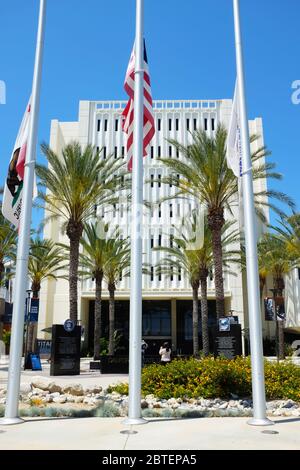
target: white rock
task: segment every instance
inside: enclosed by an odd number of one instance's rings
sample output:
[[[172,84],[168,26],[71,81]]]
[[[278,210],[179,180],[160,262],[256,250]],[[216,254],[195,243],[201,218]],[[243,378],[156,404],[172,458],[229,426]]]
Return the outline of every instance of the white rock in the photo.
[[[37,388],[33,388],[32,390],[32,394],[35,395],[42,396],[46,396],[48,393],[48,391]]]
[[[26,395],[31,392],[32,388],[31,390],[31,385],[27,383],[21,383],[20,386],[20,394],[22,395]],[[1,396],[1,391],[0,394]]]
[[[72,395],[66,395],[66,398],[67,402],[74,403],[75,401],[75,397]]]
[[[63,387],[62,389],[63,393],[67,393],[76,396],[82,396],[84,395],[84,391],[82,386],[83,385],[74,383],[75,384],[68,384],[68,385]]]
[[[0,404],[5,404],[6,402],[6,398],[0,398]]]
[[[33,377],[31,383],[32,387],[37,388],[43,390],[49,390],[49,388],[48,388],[51,382],[47,379],[45,377],[37,376],[35,377]]]
[[[221,410],[227,409],[228,405],[228,404],[226,401],[224,404],[223,402],[220,406],[219,404],[219,409],[223,409]]]
[[[58,392],[52,392],[54,393],[50,393],[51,398],[54,400],[56,398],[60,397],[60,393]]]
[[[84,399],[84,397],[82,396],[76,396],[74,397],[75,403],[82,403]]]
[[[55,403],[62,403],[60,404],[66,403],[67,399],[66,400],[66,395],[61,395],[61,396],[54,398],[53,401]]]
[[[292,410],[292,415],[298,417],[300,416],[300,409],[296,409]]]

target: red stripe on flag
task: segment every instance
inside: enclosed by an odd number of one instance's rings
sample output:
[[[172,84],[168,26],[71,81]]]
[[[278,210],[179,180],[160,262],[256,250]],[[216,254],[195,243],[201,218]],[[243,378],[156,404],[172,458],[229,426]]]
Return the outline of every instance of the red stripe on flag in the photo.
[[[127,143],[126,147],[128,155],[132,154],[133,138],[133,128],[132,124],[134,119],[134,90],[135,76],[134,72],[135,62],[135,53],[133,50],[131,56],[124,83],[124,88],[129,97],[128,102],[122,114],[123,120],[122,125],[123,131],[127,133]],[[148,64],[144,59],[144,97],[143,138],[143,156],[147,156],[147,149],[155,133],[154,116],[152,104],[150,77],[148,73]],[[132,156],[128,163],[128,170],[132,171]],[[148,125],[150,122],[150,127],[148,130]],[[144,103],[148,102],[148,106]]]

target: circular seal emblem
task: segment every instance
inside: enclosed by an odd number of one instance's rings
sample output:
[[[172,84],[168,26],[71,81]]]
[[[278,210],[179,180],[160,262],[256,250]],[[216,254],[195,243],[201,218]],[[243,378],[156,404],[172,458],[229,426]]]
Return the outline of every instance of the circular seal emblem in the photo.
[[[75,327],[75,323],[71,319],[67,319],[64,323],[64,327],[65,331],[70,332],[72,332],[73,331]]]

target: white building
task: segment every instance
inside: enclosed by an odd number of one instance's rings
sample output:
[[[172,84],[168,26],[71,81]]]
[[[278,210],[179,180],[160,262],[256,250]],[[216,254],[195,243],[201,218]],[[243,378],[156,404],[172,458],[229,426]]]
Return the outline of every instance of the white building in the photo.
[[[199,128],[205,129],[211,137],[221,122],[228,128],[232,104],[231,100],[196,100],[190,101],[178,100],[168,101],[154,101],[156,132],[152,142],[151,153],[144,160],[145,180],[150,180],[150,184],[144,185],[144,198],[150,201],[158,201],[160,197],[169,195],[175,190],[167,185],[159,183],[159,179],[166,175],[166,169],[160,161],[160,157],[182,158],[166,140],[172,138],[186,145],[190,142],[191,136],[189,132]],[[151,343],[165,339],[169,339],[178,351],[190,351],[192,330],[191,317],[192,295],[188,280],[183,274],[172,279],[163,276],[143,276],[143,337]],[[61,122],[53,120],[51,126],[50,145],[54,152],[59,154],[64,146],[74,140],[79,141],[82,146],[90,144],[103,149],[100,158],[105,158],[111,153],[125,158],[126,136],[122,130],[120,115],[127,102],[121,101],[80,101],[78,122]],[[154,267],[161,253],[150,250],[154,246],[170,244],[169,236],[172,231],[172,225],[178,225],[182,217],[191,211],[195,205],[193,201],[188,202],[171,200],[165,202],[151,210],[145,210],[143,225],[147,228],[143,245],[144,261]],[[39,337],[43,337],[43,329],[55,323],[63,323],[68,317],[68,282],[63,280],[56,281],[46,281],[42,289],[39,322]],[[243,295],[245,284],[239,269],[235,267],[236,275],[226,275],[225,282],[226,312],[233,310],[233,314],[237,316],[247,337],[248,326],[246,300]],[[85,344],[91,346],[93,330],[93,316],[94,282],[90,280],[80,282],[79,293],[79,317],[85,328]],[[128,328],[129,294],[129,278],[122,280],[117,287],[116,297],[118,301],[116,306],[117,328]],[[129,215],[122,203],[117,213],[114,209],[96,214],[105,220],[114,221],[129,230]],[[51,222],[46,226],[44,235],[56,242],[67,242],[66,236],[62,235],[58,222]],[[260,135],[259,139],[254,145],[263,146],[263,135],[262,120],[258,118],[249,121],[250,133]],[[208,284],[209,309],[212,320],[215,312],[215,299],[214,282],[211,278]],[[274,323],[263,321],[263,336],[274,335]],[[239,218],[238,204],[234,203],[233,208],[235,218]],[[264,190],[267,182],[259,181],[257,189]],[[104,290],[103,298],[108,299],[108,292]],[[107,315],[104,301],[104,317]]]

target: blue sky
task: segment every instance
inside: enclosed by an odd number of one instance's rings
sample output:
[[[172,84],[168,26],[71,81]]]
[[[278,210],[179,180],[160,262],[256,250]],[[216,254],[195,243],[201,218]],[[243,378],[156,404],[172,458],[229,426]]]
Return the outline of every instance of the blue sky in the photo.
[[[123,89],[123,81],[134,37],[135,0],[48,0],[39,136],[39,142],[49,140],[50,119],[71,121],[77,119],[79,100],[127,99]],[[235,78],[235,60],[232,0],[145,0],[145,31],[154,99],[212,99],[232,97]],[[293,80],[300,80],[299,35],[300,0],[240,0],[246,71],[247,102],[249,118],[261,116],[264,122],[265,142],[272,151],[272,157],[285,177],[283,181],[272,185],[293,197],[299,208],[300,142],[300,105],[294,105],[291,100]],[[0,185],[3,185],[9,158],[31,89],[39,0],[0,0],[2,22],[0,30],[1,56],[0,79],[6,82],[6,105],[0,105]],[[39,148],[37,160],[42,161]],[[41,215],[35,213],[35,221]]]

